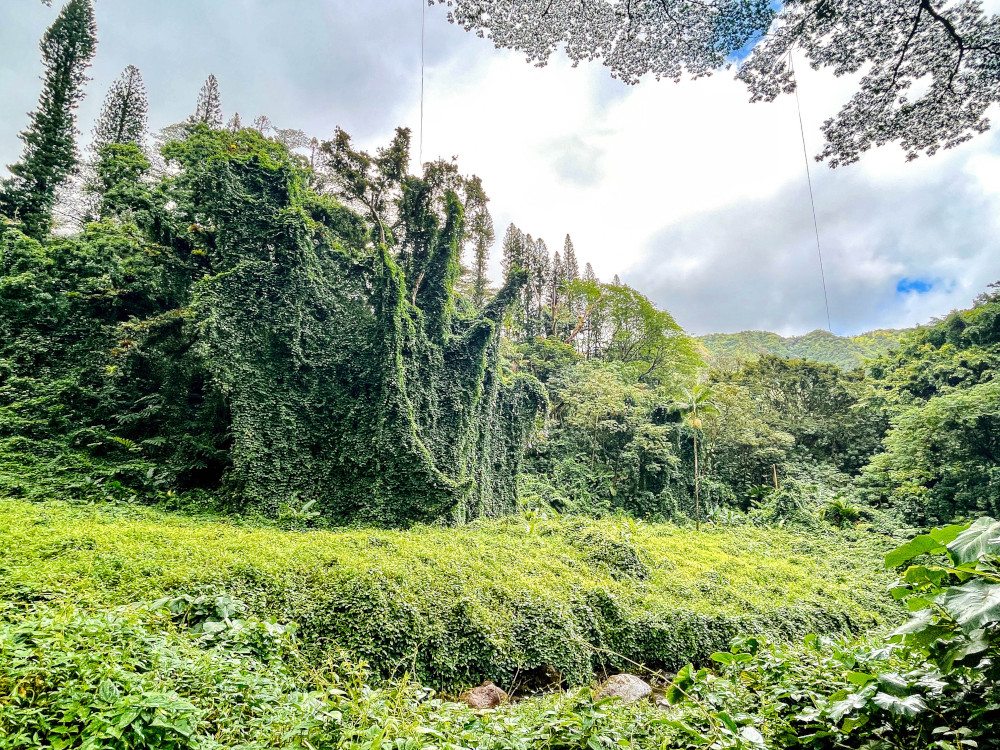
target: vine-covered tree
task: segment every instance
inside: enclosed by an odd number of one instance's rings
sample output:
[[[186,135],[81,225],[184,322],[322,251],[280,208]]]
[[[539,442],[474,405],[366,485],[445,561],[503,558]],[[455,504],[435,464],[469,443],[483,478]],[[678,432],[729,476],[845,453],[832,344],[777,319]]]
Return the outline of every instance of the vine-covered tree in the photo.
[[[214,74],[210,74],[199,93],[196,110],[193,116],[193,121],[207,124],[210,128],[221,128],[223,124],[223,117],[221,103],[221,98],[218,81]]]
[[[822,127],[826,143],[819,157],[833,166],[851,163],[872,146],[898,141],[910,159],[956,145],[988,129],[987,108],[1000,100],[1000,18],[984,13],[981,3],[968,0],[787,0],[776,9],[768,0],[488,0],[436,0],[450,6],[449,19],[492,40],[497,47],[523,50],[531,61],[544,64],[555,49],[562,47],[573,61],[600,59],[616,77],[633,84],[647,74],[678,80],[684,75],[705,76],[724,67],[749,46],[753,52],[737,74],[749,87],[753,101],[769,101],[795,87],[789,56],[793,49],[802,51],[813,68],[828,67],[837,75],[862,73],[851,100]],[[919,81],[927,84],[920,93],[913,93]]]
[[[131,143],[141,147],[146,137],[148,112],[148,101],[144,84],[139,69],[130,64],[112,85],[108,92],[100,115],[94,129],[93,138],[93,149],[98,152],[103,146],[113,144],[121,145]]]
[[[378,229],[378,238],[381,244],[391,244],[392,210],[399,196],[399,190],[406,172],[406,166],[409,156],[410,130],[406,128],[397,128],[394,139],[388,147],[379,149],[374,157],[365,152],[353,149],[349,135],[338,127],[333,140],[322,144],[321,149],[324,159],[324,166],[333,173],[341,197],[365,211],[372,222]],[[263,118],[258,118],[253,127],[261,132],[258,125]]]
[[[12,176],[0,185],[0,213],[20,220],[25,233],[40,238],[48,232],[57,189],[73,172],[77,166],[75,112],[83,96],[82,88],[87,79],[86,72],[96,49],[97,39],[93,9],[89,0],[69,0],[43,37],[40,46],[45,69],[44,83],[37,110],[31,114],[31,123],[21,135],[24,147],[20,161],[9,167]]]

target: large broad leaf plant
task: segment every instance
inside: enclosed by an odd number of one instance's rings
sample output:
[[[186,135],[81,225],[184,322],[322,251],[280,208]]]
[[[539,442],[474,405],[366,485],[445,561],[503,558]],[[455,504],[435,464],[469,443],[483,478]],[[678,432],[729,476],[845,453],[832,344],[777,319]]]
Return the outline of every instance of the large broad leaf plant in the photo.
[[[685,667],[665,694],[666,701],[685,710],[667,722],[680,729],[682,746],[717,748],[862,748],[869,750],[962,750],[1000,747],[1000,586],[1000,521],[985,517],[973,523],[941,527],[920,535],[886,554],[886,568],[900,570],[901,577],[889,590],[910,612],[908,619],[880,642],[840,640],[807,636],[802,646],[770,646],[750,636],[735,639],[730,652],[712,655],[717,671]]]

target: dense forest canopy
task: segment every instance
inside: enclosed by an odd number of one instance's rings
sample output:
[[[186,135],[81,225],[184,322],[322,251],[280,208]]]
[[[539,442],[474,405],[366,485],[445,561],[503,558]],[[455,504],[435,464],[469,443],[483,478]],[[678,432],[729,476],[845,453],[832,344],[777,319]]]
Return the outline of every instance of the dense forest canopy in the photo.
[[[993,509],[997,501],[992,471],[993,367],[998,337],[989,323],[997,298],[986,293],[972,310],[913,333],[875,333],[840,353],[834,336],[815,334],[789,342],[705,338],[706,351],[642,294],[617,280],[601,282],[567,235],[560,250],[510,224],[500,242],[504,283],[492,287],[485,271],[496,236],[482,179],[462,175],[455,161],[430,161],[411,174],[410,132],[404,129],[375,154],[359,150],[342,129],[326,141],[275,127],[263,116],[246,128],[235,114],[225,126],[219,82],[209,75],[188,121],[164,128],[153,146],[147,136],[147,95],[139,70],[130,66],[112,86],[82,163],[69,137],[96,37],[89,4],[76,0],[65,7],[41,47],[49,67],[38,109],[25,132],[24,155],[2,186],[6,224],[2,253],[4,443],[9,454],[38,467],[48,484],[86,473],[74,493],[208,492],[234,507],[272,515],[306,505],[328,522],[370,521],[395,525],[439,519],[457,522],[515,512],[518,502],[589,513],[624,511],[643,517],[696,519],[728,512],[771,513],[787,491],[821,505],[834,502],[918,522]],[[52,236],[56,190],[76,168],[81,176],[58,196],[81,220]],[[18,470],[1,479],[8,492],[31,492]],[[961,434],[975,445],[942,437],[961,412]],[[930,450],[920,433],[932,423],[944,443]],[[935,382],[915,390],[913,379],[931,374]]]
[[[618,278],[602,282],[566,235],[560,250],[511,223],[502,233],[501,284],[487,278],[497,236],[483,179],[463,174],[454,158],[413,166],[409,130],[400,127],[385,147],[365,152],[339,127],[323,138],[226,113],[218,80],[208,75],[189,118],[148,135],[148,91],[133,65],[111,87],[87,149],[77,144],[76,114],[98,39],[90,0],[68,0],[42,41],[43,93],[22,134],[23,155],[0,185],[0,535],[0,749],[218,750],[463,747],[958,750],[996,746],[1000,711],[1000,281],[963,309],[909,331],[879,331],[845,340],[820,331],[790,340],[758,331],[691,339],[670,313]],[[912,153],[954,144],[980,128],[992,78],[994,25],[975,4],[788,2],[778,11],[764,2],[457,3],[456,19],[543,60],[561,39],[574,59],[602,56],[619,75],[708,73],[774,23],[742,72],[764,98],[791,83],[776,56],[797,40],[814,61],[846,72],[872,62],[855,102],[827,127],[831,164],[852,160],[871,143],[898,137]],[[923,99],[870,111],[872,90],[900,91],[929,70],[933,81]],[[644,686],[649,702],[603,697],[615,681]],[[888,85],[884,68],[903,23],[912,25]],[[855,20],[881,21],[892,20],[875,39]],[[598,691],[562,692],[613,675]],[[487,709],[469,697],[478,689],[496,699]],[[873,124],[851,135],[855,115]]]

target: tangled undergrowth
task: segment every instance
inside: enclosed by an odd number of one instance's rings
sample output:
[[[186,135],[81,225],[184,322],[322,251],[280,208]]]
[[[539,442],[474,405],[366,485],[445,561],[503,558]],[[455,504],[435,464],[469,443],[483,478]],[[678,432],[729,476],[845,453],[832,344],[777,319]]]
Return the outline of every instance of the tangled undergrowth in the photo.
[[[297,532],[237,526],[228,520],[205,520],[133,506],[84,506],[0,500],[0,533],[8,548],[0,567],[0,583],[5,591],[58,594],[91,607],[112,607],[183,593],[195,595],[223,593],[246,602],[253,616],[297,623],[303,649],[319,660],[342,649],[369,663],[384,677],[407,672],[424,685],[457,690],[489,679],[511,690],[553,671],[568,687],[588,683],[595,671],[623,669],[635,662],[674,672],[689,661],[702,662],[743,632],[787,640],[812,632],[861,632],[894,617],[897,607],[885,593],[886,577],[877,573],[879,554],[868,539],[858,542],[841,533],[810,534],[750,527],[719,529],[699,534],[670,525],[647,525],[624,521],[545,520],[529,522],[520,516],[458,528],[424,527],[412,531],[353,530]]]

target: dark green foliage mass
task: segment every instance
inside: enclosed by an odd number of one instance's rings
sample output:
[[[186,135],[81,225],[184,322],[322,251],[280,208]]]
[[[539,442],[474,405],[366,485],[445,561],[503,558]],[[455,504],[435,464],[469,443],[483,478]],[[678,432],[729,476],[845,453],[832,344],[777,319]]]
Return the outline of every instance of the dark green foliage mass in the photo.
[[[866,392],[862,372],[842,373],[836,366],[801,360],[789,360],[763,354],[758,360],[731,374],[718,374],[719,378],[746,389],[753,399],[759,415],[771,428],[792,435],[797,448],[816,461],[826,463],[847,474],[853,474],[860,470],[875,452],[885,429],[884,421],[877,412],[860,408],[860,403]]]
[[[149,188],[141,179],[149,164],[134,144],[104,146],[98,172],[102,215],[138,223],[96,225],[77,238],[40,244],[11,231],[4,254],[3,320],[11,381],[41,388],[43,372],[86,393],[83,403],[63,406],[63,429],[71,433],[86,426],[158,463],[166,482],[178,489],[221,486],[242,508],[276,515],[282,503],[315,501],[327,521],[363,520],[386,524],[499,515],[514,510],[516,477],[523,445],[545,398],[530,376],[503,377],[500,372],[496,330],[511,292],[503,292],[479,314],[452,292],[463,229],[463,203],[434,176],[405,178],[398,234],[406,238],[399,252],[368,243],[362,220],[332,200],[309,192],[306,167],[283,146],[252,131],[214,131],[200,124],[163,152],[180,172]],[[71,447],[96,451],[95,438],[79,439]]]
[[[10,166],[11,177],[0,185],[0,214],[20,221],[26,234],[37,238],[45,237],[51,226],[51,216],[57,189],[75,169],[77,162],[75,139],[75,111],[83,96],[83,85],[87,79],[85,73],[96,50],[96,25],[90,0],[70,0],[45,34],[40,44],[45,71],[43,88],[36,111],[31,116],[31,123],[20,136],[25,145],[20,161]]]
[[[863,483],[872,502],[898,505],[913,523],[947,522],[952,518],[987,513],[1000,516],[1000,379],[1000,294],[984,293],[972,309],[951,314],[946,319],[910,334],[897,351],[871,364],[876,389],[871,398],[871,407],[885,409],[892,422],[882,452],[867,467]]]

